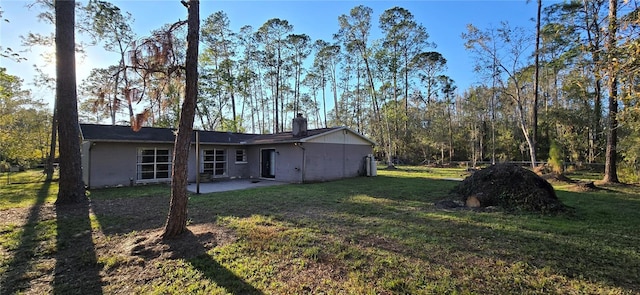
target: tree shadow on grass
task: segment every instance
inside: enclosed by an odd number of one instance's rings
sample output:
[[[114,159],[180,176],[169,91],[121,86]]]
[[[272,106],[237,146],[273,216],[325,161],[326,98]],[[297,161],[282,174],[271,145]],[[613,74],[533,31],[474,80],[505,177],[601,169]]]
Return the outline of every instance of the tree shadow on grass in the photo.
[[[51,182],[44,182],[42,186],[38,191],[36,195],[36,201],[29,211],[26,222],[22,227],[23,230],[20,236],[18,245],[13,254],[13,256],[7,264],[7,270],[3,278],[3,283],[0,287],[0,294],[11,294],[18,293],[28,287],[30,279],[27,275],[31,270],[34,257],[37,257],[37,253],[38,243],[37,238],[39,230],[40,213],[47,197],[51,186]]]
[[[263,295],[263,293],[247,282],[216,261],[208,254],[203,242],[212,240],[213,233],[207,233],[196,235],[188,230],[176,239],[164,239],[162,242],[169,246],[170,251],[172,251],[172,258],[179,258],[184,259],[195,268],[202,272],[206,278],[223,288],[229,293],[234,294]]]
[[[90,206],[89,202],[84,202],[79,204],[72,204],[56,205],[57,247],[56,260],[53,289],[53,294],[102,294],[102,286],[101,278],[99,274],[101,267],[97,262],[97,258],[92,236],[92,230],[90,218]]]

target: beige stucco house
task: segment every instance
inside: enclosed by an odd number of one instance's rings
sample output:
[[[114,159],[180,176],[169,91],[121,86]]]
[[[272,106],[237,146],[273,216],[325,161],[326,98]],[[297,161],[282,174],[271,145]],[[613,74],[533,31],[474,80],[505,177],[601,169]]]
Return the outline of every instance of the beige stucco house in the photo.
[[[306,120],[294,121],[294,127],[292,132],[265,135],[208,131],[194,131],[192,143],[189,153],[189,182],[195,182],[197,178],[205,180],[248,178],[263,179],[294,183],[320,182],[364,175],[376,167],[372,157],[374,142],[362,135],[346,127],[342,127],[306,130]],[[90,188],[116,186],[123,186],[171,181],[171,164],[175,134],[173,129],[147,127],[135,132],[128,126],[81,124],[83,177],[86,185]]]

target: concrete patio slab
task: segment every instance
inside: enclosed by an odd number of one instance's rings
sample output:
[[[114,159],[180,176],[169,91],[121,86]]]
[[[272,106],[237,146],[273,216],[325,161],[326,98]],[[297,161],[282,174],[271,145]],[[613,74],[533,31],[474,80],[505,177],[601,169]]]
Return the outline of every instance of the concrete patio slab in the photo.
[[[208,193],[228,191],[247,189],[253,188],[287,184],[288,183],[269,180],[257,179],[235,179],[233,180],[223,180],[214,182],[200,183],[200,193]],[[196,183],[189,183],[187,189],[191,192],[195,193],[197,189]]]

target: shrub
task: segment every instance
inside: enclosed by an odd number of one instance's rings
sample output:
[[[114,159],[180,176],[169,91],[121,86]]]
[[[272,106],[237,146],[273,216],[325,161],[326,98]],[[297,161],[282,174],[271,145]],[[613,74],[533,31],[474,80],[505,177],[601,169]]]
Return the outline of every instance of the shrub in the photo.
[[[557,142],[558,141],[552,140],[549,151],[549,157],[548,162],[551,169],[553,173],[559,174],[563,173],[563,171],[562,150]]]

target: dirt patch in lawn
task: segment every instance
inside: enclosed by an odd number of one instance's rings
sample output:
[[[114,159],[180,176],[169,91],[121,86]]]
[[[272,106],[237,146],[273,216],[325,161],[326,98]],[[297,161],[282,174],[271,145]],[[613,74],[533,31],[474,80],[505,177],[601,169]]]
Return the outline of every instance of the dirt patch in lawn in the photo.
[[[174,259],[188,259],[203,255],[212,248],[234,241],[235,237],[233,232],[212,223],[205,223],[188,226],[188,231],[182,234],[178,239],[166,240],[161,238],[162,228],[152,229],[121,236],[111,237],[109,242],[104,244],[97,252],[100,257],[104,257],[103,268],[101,275],[104,285],[108,285],[107,291],[121,292],[125,289],[143,285],[163,277],[163,272],[158,266],[161,262]],[[129,290],[124,293],[130,293],[135,290]]]
[[[52,204],[43,204],[35,208],[11,208],[4,210],[0,210],[0,226],[4,226],[11,225],[21,226],[31,220],[35,221],[40,220],[47,220],[55,218],[55,206]],[[32,216],[32,214],[37,214],[36,216]]]
[[[168,208],[168,197],[144,197],[93,201],[87,204],[59,207],[49,203],[29,208],[14,208],[0,211],[0,229],[5,233],[14,232],[18,237],[18,245],[9,246],[7,251],[1,251],[2,266],[0,294],[12,294],[17,293],[30,294],[75,293],[79,291],[131,294],[133,289],[163,276],[162,270],[156,266],[161,262],[173,259],[189,259],[205,253],[216,246],[232,242],[236,239],[233,232],[216,224],[214,218],[200,220],[189,225],[186,233],[176,240],[164,240],[160,237]]]

